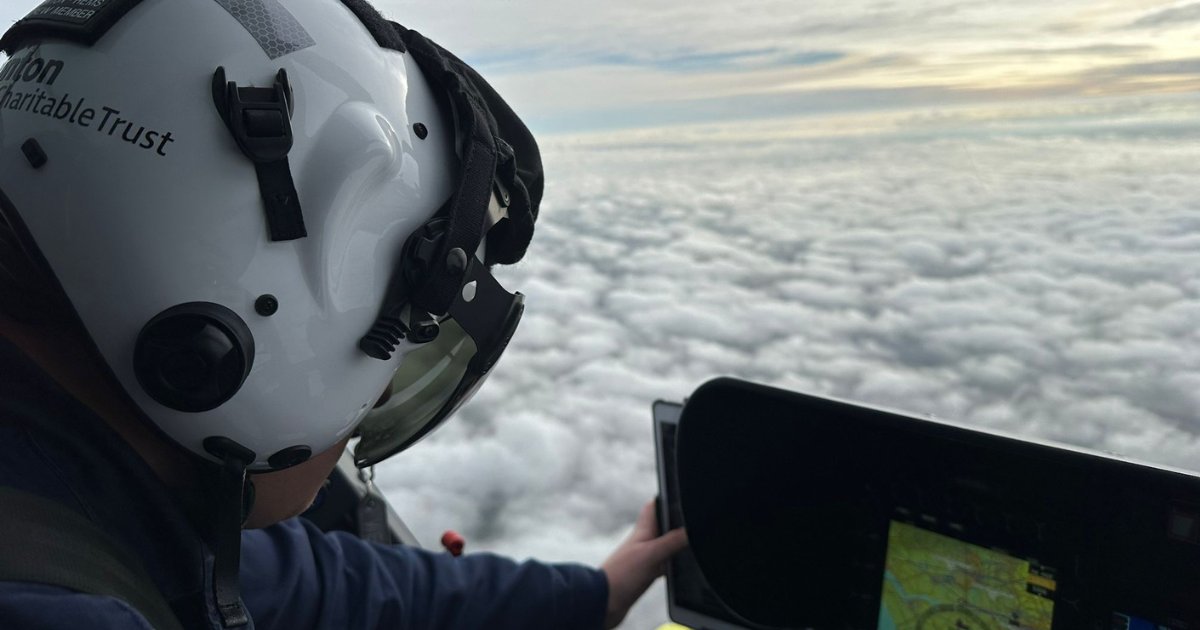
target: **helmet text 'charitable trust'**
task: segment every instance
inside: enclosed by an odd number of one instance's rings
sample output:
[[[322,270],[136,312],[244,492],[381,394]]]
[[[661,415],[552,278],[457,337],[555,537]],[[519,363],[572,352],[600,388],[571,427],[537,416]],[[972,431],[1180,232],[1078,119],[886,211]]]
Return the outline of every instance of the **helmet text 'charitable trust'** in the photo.
[[[89,107],[84,96],[73,100],[68,92],[57,98],[40,89],[24,92],[14,91],[16,82],[32,82],[52,86],[65,68],[65,62],[56,59],[46,60],[30,55],[23,58],[10,60],[0,72],[0,80],[13,82],[0,87],[0,109],[9,109],[49,117],[86,128],[94,128],[97,132],[126,142],[165,157],[168,144],[175,142],[174,133],[155,130],[122,117],[121,110],[107,106]]]

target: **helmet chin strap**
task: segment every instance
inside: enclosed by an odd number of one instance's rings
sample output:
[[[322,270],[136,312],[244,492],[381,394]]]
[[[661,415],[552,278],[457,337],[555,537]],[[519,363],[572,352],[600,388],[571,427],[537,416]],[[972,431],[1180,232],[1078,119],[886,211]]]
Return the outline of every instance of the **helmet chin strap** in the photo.
[[[249,621],[249,615],[241,601],[239,576],[242,526],[253,506],[254,498],[253,485],[247,473],[247,467],[255,461],[255,453],[226,438],[209,438],[205,443],[205,449],[222,460],[218,474],[214,496],[217,502],[214,529],[212,533],[215,558],[214,565],[214,590],[223,627],[230,628],[245,626]]]

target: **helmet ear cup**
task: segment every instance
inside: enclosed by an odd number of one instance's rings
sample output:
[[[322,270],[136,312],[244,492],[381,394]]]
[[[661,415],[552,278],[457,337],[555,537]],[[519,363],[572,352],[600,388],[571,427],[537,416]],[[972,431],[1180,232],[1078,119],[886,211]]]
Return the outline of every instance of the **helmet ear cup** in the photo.
[[[254,346],[252,334],[242,319],[230,309],[213,303],[193,302],[175,306],[161,312],[145,325],[138,336],[134,356],[135,375],[140,385],[151,398],[167,407],[184,412],[202,412],[216,408],[234,396],[243,384],[253,364]]]

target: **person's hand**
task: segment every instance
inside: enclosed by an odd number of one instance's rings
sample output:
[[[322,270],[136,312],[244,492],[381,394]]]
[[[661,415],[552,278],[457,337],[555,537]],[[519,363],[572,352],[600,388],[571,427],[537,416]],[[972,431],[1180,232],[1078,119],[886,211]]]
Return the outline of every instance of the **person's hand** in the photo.
[[[624,618],[632,606],[657,578],[665,573],[666,560],[687,546],[687,538],[683,529],[676,529],[658,537],[654,500],[643,506],[631,534],[608,558],[601,567],[607,577],[609,585],[609,596],[605,624],[606,628],[615,628]]]

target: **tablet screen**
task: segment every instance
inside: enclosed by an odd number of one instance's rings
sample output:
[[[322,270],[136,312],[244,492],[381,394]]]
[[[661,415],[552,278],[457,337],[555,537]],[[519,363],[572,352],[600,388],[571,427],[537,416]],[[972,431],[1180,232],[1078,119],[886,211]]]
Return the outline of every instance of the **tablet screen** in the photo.
[[[1015,557],[1000,551],[975,545],[907,523],[892,520],[889,530],[878,630],[895,630],[913,628],[1010,628],[1026,630],[1051,630],[1056,586],[1055,571],[1034,561]]]

